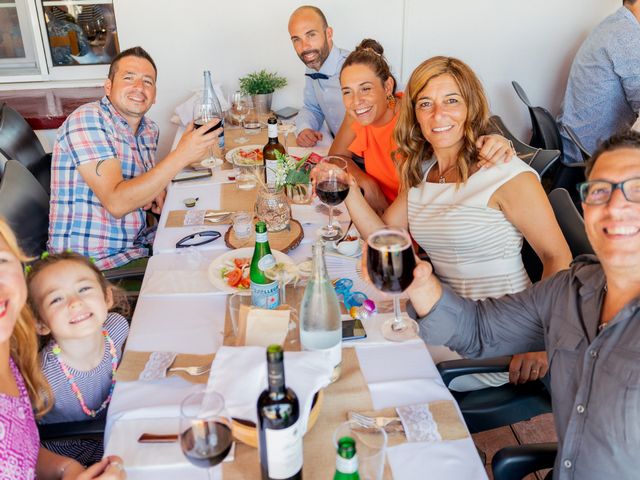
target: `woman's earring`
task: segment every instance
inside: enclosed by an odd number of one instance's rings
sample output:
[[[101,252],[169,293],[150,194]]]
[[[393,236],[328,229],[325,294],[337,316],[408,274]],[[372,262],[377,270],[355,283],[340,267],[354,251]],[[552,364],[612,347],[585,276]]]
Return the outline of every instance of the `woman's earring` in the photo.
[[[396,105],[396,98],[394,95],[390,94],[386,97],[388,105],[388,106],[390,109],[394,109]]]

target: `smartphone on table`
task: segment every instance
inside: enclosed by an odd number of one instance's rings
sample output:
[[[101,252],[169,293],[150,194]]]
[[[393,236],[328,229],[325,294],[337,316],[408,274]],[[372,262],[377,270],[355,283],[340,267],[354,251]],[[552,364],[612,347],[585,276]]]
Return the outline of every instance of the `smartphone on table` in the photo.
[[[342,320],[342,340],[345,341],[360,339],[366,338],[366,332],[362,323],[360,319],[350,319]]]

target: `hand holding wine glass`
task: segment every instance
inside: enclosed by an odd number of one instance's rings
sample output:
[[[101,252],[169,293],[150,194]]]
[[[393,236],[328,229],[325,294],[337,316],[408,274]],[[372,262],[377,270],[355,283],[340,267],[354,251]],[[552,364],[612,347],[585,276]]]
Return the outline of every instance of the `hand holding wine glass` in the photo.
[[[216,109],[214,104],[205,102],[201,100],[197,100],[194,106],[193,118],[194,124],[194,128],[197,129],[217,118]],[[222,164],[222,160],[215,157],[212,148],[209,148],[208,153],[207,160],[209,160],[209,165],[212,167],[218,166]],[[219,121],[212,127],[207,130],[206,134],[210,133],[217,129],[222,127],[222,119],[218,119]]]
[[[185,456],[195,466],[205,468],[212,467],[222,462],[231,449],[232,442],[231,421],[224,414],[224,398],[218,393],[211,391],[202,391],[187,396],[181,404],[180,425],[180,445]],[[210,478],[213,472],[209,471]]]
[[[394,312],[394,318],[386,321],[382,326],[382,333],[385,338],[392,341],[404,341],[414,338],[418,331],[417,323],[412,319],[401,313],[400,308],[399,295],[407,289],[413,280],[413,274],[416,264],[411,238],[406,230],[400,227],[384,226],[370,235],[367,240],[367,272],[369,279],[375,287],[383,292],[393,294]]]
[[[333,207],[343,202],[349,193],[350,181],[347,171],[347,162],[342,158],[334,156],[328,156],[323,159],[317,167],[314,175],[315,179],[315,190],[316,194],[322,202],[329,206],[329,224],[321,229],[321,234],[322,238],[329,241],[339,239],[343,233],[340,227],[333,224]]]

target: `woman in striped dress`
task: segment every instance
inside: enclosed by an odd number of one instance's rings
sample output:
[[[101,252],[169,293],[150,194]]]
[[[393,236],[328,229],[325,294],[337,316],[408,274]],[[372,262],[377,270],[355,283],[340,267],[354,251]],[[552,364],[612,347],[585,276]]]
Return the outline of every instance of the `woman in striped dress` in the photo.
[[[350,188],[347,206],[361,234],[365,237],[384,224],[407,226],[414,240],[428,253],[436,274],[459,294],[474,299],[499,296],[520,291],[530,284],[520,254],[524,235],[543,263],[543,278],[569,266],[571,254],[535,171],[515,156],[509,162],[487,168],[481,167],[476,146],[477,138],[488,131],[489,108],[482,86],[473,71],[461,61],[451,57],[433,57],[416,68],[410,78],[401,103],[399,119],[393,136],[399,148],[396,153],[402,191],[380,220],[366,205],[357,188]],[[464,377],[451,385],[453,389],[468,390],[503,384],[510,380],[515,384],[541,378],[548,371],[545,351],[514,355],[509,374],[493,374]],[[435,362],[460,357],[444,347],[428,346]]]

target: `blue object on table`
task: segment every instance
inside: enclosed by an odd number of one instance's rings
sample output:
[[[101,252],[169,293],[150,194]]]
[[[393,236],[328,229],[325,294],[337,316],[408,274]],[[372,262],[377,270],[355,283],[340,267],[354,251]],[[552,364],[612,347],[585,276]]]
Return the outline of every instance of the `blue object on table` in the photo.
[[[355,292],[351,292],[351,288],[353,287],[353,281],[348,278],[342,278],[334,282],[334,287],[338,296],[342,298],[343,303],[347,312],[349,312],[352,307],[360,307],[368,297],[362,292],[357,291]]]

